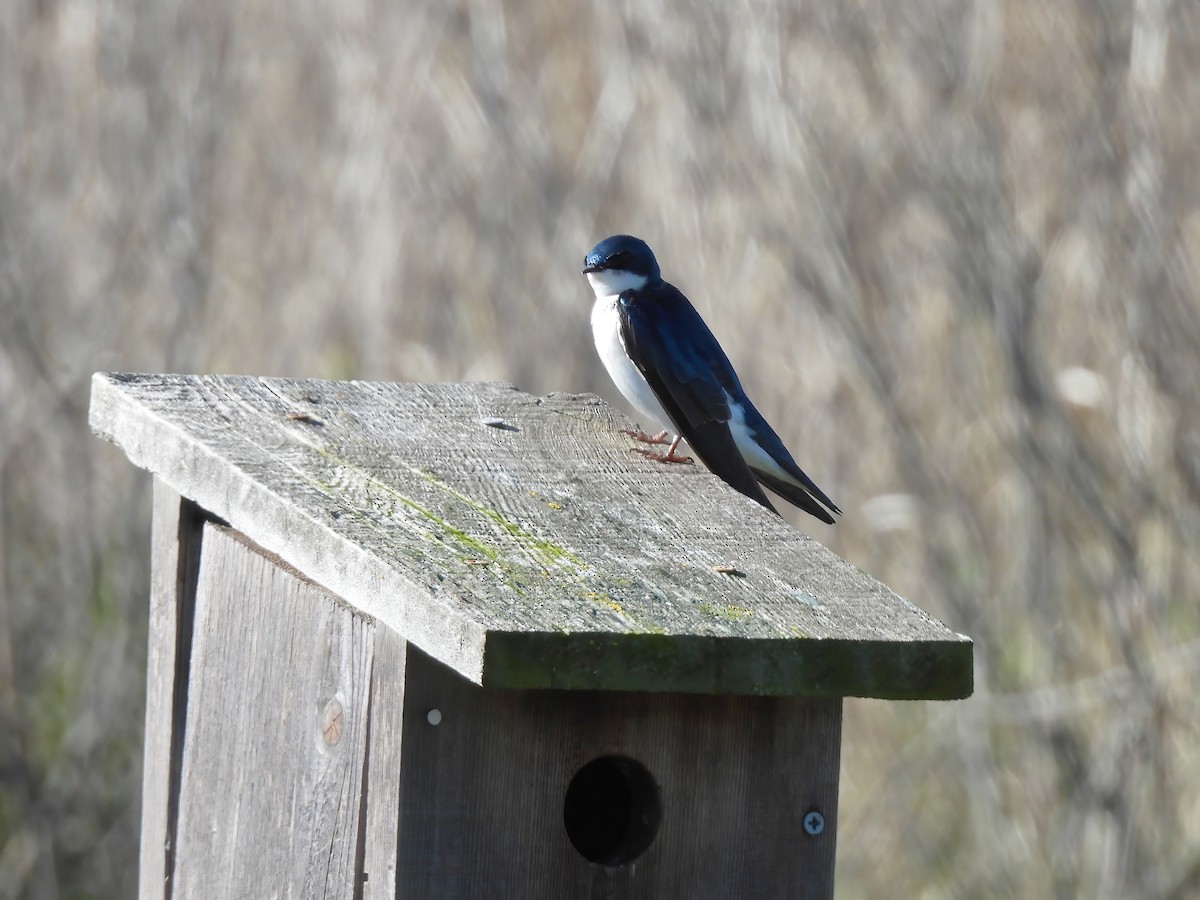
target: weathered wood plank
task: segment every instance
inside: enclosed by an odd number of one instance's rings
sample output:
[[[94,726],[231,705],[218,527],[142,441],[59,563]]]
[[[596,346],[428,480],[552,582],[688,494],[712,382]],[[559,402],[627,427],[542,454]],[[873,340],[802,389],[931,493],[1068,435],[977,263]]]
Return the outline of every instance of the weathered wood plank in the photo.
[[[178,900],[220,897],[354,897],[359,882],[362,781],[366,751],[374,623],[229,529],[206,524],[197,593],[187,718],[172,896]]]
[[[737,897],[828,898],[833,892],[841,706],[838,698],[710,697],[682,694],[492,690],[478,688],[411,647],[407,672],[399,897],[652,898]],[[608,866],[590,862],[575,849],[564,827],[564,802],[571,779],[584,764],[607,754],[628,757],[644,765],[658,786],[662,817],[658,833],[648,848],[629,865]],[[824,831],[814,836],[804,832],[803,818],[814,809],[824,817]]]
[[[131,459],[472,681],[495,686],[646,689],[716,693],[845,695],[902,698],[966,697],[971,691],[971,643],[697,466],[661,466],[632,454],[619,430],[632,424],[594,396],[530,396],[503,385],[417,385],[209,376],[97,375],[93,382],[92,429],[119,444]],[[718,566],[734,566],[739,574],[720,574]]]
[[[170,896],[170,877],[173,867],[178,791],[185,723],[192,622],[204,516],[198,507],[156,478],[153,495],[151,577],[142,803],[142,822],[139,876],[139,896],[144,900],[162,900]]]
[[[375,630],[369,715],[368,755],[365,767],[364,781],[366,804],[363,871],[365,880],[362,886],[364,900],[393,900],[396,896],[396,869],[399,839],[403,720],[405,693],[406,644],[401,637],[382,625]]]

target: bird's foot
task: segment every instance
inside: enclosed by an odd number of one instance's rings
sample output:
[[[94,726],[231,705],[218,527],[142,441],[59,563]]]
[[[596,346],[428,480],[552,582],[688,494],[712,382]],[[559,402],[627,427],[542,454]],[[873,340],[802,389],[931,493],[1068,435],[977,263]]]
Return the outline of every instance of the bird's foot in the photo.
[[[666,445],[671,444],[668,431],[664,430],[655,435],[651,435],[644,431],[640,430],[622,430],[620,433],[628,436],[636,440],[644,443]]]
[[[643,448],[629,448],[634,452],[656,461],[667,463],[693,464],[693,460],[689,457],[677,454],[676,450],[682,438],[678,436],[669,442],[669,448],[664,454]],[[665,440],[651,442],[666,444]]]

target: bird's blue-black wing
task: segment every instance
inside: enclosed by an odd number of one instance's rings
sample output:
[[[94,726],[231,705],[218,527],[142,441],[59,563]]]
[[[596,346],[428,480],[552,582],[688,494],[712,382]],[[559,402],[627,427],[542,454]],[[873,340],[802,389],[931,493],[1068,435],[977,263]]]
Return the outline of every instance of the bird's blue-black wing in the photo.
[[[753,406],[749,404],[746,413],[746,424],[755,436],[755,440],[792,480],[787,480],[752,466],[751,470],[758,480],[793,504],[829,524],[833,524],[834,520],[828,511],[820,505],[824,504],[830,511],[839,514],[843,513],[795,462],[779,437]]]
[[[676,428],[708,468],[740,492],[775,511],[737,447],[728,425],[731,415],[727,396],[741,392],[732,368],[720,346],[687,298],[666,282],[661,282],[649,291],[627,291],[620,295],[617,306],[625,350],[651,387]]]

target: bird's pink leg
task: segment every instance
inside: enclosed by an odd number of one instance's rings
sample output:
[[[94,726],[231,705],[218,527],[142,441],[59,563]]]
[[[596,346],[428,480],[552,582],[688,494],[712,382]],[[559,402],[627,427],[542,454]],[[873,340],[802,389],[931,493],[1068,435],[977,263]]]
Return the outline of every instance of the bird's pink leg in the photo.
[[[683,437],[677,435],[669,444],[669,449],[664,453],[659,453],[648,449],[638,448],[630,448],[632,452],[636,452],[650,459],[666,463],[677,463],[692,464],[693,460],[686,456],[678,455],[676,451]],[[669,442],[664,439],[649,441],[653,443],[667,444]]]
[[[640,442],[665,445],[671,442],[668,440],[669,432],[664,430],[655,435],[651,435],[644,431],[640,430],[622,430],[620,433],[624,434]]]

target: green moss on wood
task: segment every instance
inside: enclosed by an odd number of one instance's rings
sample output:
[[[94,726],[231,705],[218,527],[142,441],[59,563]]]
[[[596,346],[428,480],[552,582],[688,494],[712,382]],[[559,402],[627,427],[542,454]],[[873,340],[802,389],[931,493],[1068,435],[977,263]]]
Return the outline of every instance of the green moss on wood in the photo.
[[[728,622],[735,623],[745,622],[753,616],[752,610],[734,605],[704,603],[699,606],[700,611],[713,618]]]
[[[973,691],[971,642],[799,641],[792,639],[737,639],[691,635],[580,633],[571,634],[498,632],[487,636],[483,681],[486,686],[512,688],[597,689],[763,695],[856,696],[890,699],[963,699]]]

